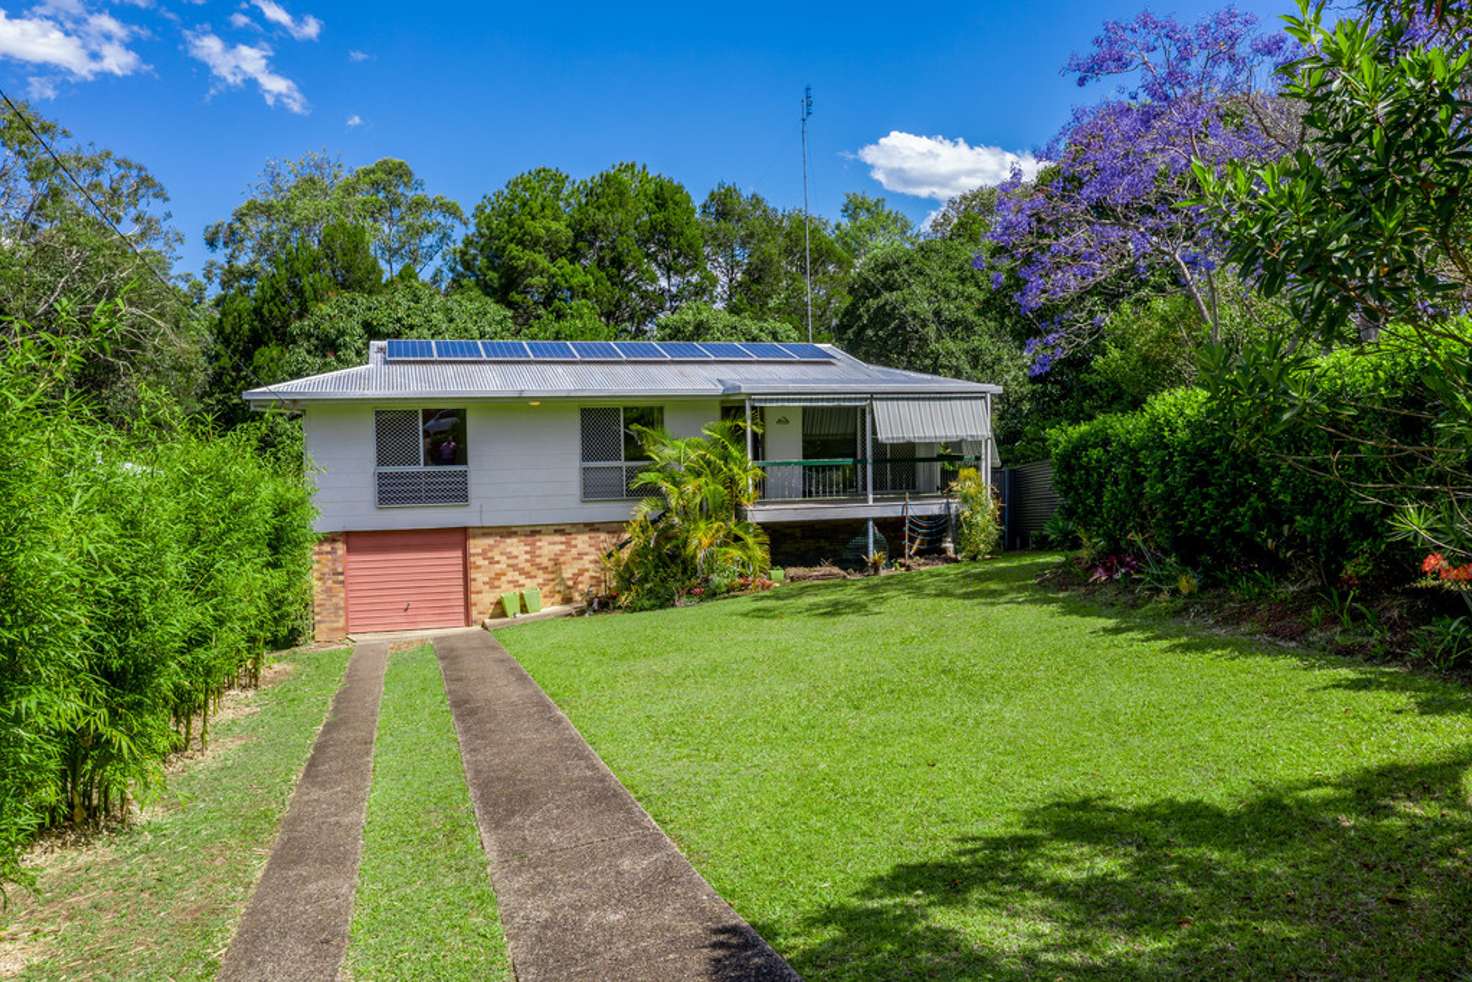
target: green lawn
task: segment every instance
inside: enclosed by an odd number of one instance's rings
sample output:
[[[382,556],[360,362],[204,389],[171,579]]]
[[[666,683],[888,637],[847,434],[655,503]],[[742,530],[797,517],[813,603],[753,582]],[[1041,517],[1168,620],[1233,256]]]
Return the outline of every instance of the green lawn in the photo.
[[[462,766],[457,739],[433,648],[424,645],[392,654],[385,679],[374,758],[373,782],[367,809],[362,854],[347,963],[355,979],[500,979],[509,976],[509,960]]]
[[[879,579],[784,586],[770,593],[683,610],[545,622],[507,628],[498,634],[719,892],[809,978],[963,977],[1025,975],[1452,975],[1472,973],[1472,698],[1466,691],[1400,672],[1218,636],[1044,591],[1031,581],[1053,558],[1023,556]]]
[[[0,914],[0,976],[19,972],[22,978],[212,979],[270,849],[298,777],[344,673],[349,651],[343,650],[294,654],[283,660],[290,674],[258,691],[231,697],[233,717],[211,727],[212,754],[171,774],[165,794],[132,828],[43,857],[37,897],[12,889],[11,906]]]

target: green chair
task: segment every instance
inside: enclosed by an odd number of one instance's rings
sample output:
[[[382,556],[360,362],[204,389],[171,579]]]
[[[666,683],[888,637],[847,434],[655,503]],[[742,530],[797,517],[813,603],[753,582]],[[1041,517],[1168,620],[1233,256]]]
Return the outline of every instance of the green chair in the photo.
[[[521,597],[527,613],[534,613],[539,612],[542,608],[542,602],[539,588],[526,588],[521,593]]]
[[[505,615],[509,618],[515,618],[520,612],[520,607],[521,593],[513,591],[511,592],[506,592],[501,595],[501,601]]]

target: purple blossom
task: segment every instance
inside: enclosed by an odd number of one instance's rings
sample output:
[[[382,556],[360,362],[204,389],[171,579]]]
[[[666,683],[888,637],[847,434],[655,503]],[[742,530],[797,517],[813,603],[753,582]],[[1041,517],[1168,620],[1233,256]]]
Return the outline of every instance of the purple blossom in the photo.
[[[1034,352],[1033,374],[1045,373],[1058,357],[1100,330],[1097,307],[1115,293],[1128,292],[1136,281],[1166,272],[1190,291],[1218,265],[1218,246],[1200,209],[1180,207],[1194,193],[1193,159],[1217,168],[1234,159],[1269,160],[1285,151],[1259,123],[1279,109],[1270,89],[1276,65],[1296,54],[1281,36],[1255,34],[1256,18],[1229,7],[1190,25],[1146,12],[1129,21],[1107,21],[1088,54],[1071,56],[1064,69],[1083,86],[1113,78],[1120,82],[1114,97],[1078,109],[1041,154],[1056,164],[1055,174],[1045,182],[1025,182],[1017,171],[999,187],[997,214],[992,231],[994,283],[1002,269],[1010,269],[1021,283],[1014,298],[1025,315],[1060,309],[1069,313],[1064,335]]]

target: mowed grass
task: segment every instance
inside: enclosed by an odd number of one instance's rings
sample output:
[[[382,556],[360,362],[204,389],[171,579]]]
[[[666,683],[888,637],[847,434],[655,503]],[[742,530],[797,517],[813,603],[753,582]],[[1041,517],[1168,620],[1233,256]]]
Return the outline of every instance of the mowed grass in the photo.
[[[1459,976],[1472,972],[1472,705],[1467,691],[1405,673],[1233,639],[1051,593],[1032,582],[1056,557],[1020,556],[878,579],[783,586],[767,594],[681,610],[542,622],[497,633],[709,881],[807,978],[846,979],[1050,976]]]
[[[292,654],[283,660],[289,675],[252,693],[231,697],[230,717],[212,726],[210,755],[182,765],[169,779],[164,793],[133,827],[39,857],[39,897],[11,889],[11,906],[0,914],[0,974],[32,979],[129,978],[212,979],[271,847],[299,775],[342,678],[350,652],[344,649]]]
[[[459,747],[435,654],[429,644],[391,654],[382,699],[347,963],[354,979],[500,979],[509,977],[509,960],[461,762]]]

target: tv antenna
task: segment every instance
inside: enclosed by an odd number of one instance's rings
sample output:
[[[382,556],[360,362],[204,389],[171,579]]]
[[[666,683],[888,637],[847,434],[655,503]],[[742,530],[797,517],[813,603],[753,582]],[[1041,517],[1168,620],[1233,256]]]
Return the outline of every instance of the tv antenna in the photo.
[[[812,114],[813,102],[811,85],[806,85],[801,106],[801,118],[803,173],[804,256],[805,287],[806,295],[806,314],[807,334],[809,343],[813,342],[811,264],[810,249],[808,183],[808,160],[807,135],[808,121]]]

